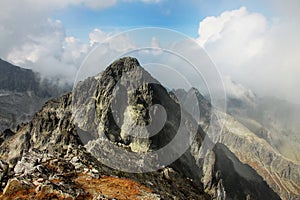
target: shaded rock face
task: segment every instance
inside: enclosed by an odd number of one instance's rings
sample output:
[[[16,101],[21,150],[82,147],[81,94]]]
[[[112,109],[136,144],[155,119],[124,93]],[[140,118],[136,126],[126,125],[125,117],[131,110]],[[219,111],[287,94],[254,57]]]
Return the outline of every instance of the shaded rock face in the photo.
[[[257,172],[248,165],[241,162],[227,147],[217,142],[212,150],[204,150],[205,155],[200,157],[199,156],[203,150],[201,147],[198,147],[199,151],[195,151],[196,141],[189,150],[175,162],[171,166],[178,171],[186,176],[191,177],[195,180],[201,182],[201,187],[214,199],[246,199],[247,195],[253,199],[280,199],[280,197],[274,192]]]
[[[227,120],[223,136],[217,140],[224,144],[244,163],[246,163],[254,169],[259,175],[263,177],[270,187],[279,194],[282,199],[299,199],[300,193],[300,189],[299,176],[300,166],[287,159],[281,155],[276,151],[264,140],[258,138],[255,134],[251,132],[239,123],[233,119],[229,117]]]
[[[33,71],[28,69],[24,69],[13,65],[0,59],[0,69],[1,73],[0,82],[0,90],[5,90],[19,92],[34,91],[38,90],[39,85],[36,79],[36,77]]]
[[[214,168],[215,178],[217,181],[217,190],[225,190],[227,196],[233,199],[240,199],[241,196],[248,197],[252,199],[280,199],[280,197],[274,192],[270,188],[263,179],[263,178],[258,175],[257,172],[248,165],[242,164],[234,154],[225,146],[223,144],[217,143],[214,148],[215,156],[215,163]],[[220,188],[219,184],[223,184],[223,188]],[[230,186],[234,185],[234,187]],[[235,171],[235,173],[232,172]]]
[[[204,97],[196,88],[192,88],[187,92],[182,89],[178,89],[174,91],[176,95],[180,100],[182,102],[183,106],[187,112],[191,114],[194,119],[198,122],[202,129],[206,131],[210,124],[212,112],[212,107],[211,102]],[[196,102],[196,106],[193,102],[193,98],[194,94],[195,95],[197,100]]]
[[[0,79],[0,131],[7,129],[7,128],[14,129],[21,123],[30,121],[35,113],[39,110],[46,101],[51,98],[62,94],[67,91],[71,90],[69,86],[61,86],[46,79],[42,80],[38,74],[29,69],[24,69],[13,65],[7,62],[0,59],[0,72],[1,70]]]
[[[141,67],[135,58],[122,58],[111,65],[99,76],[89,78],[78,84],[77,89],[73,92],[47,102],[29,123],[19,126],[16,131],[1,133],[2,142],[0,146],[0,179],[2,186],[2,199],[20,198],[33,199],[58,198],[83,199],[110,199],[115,198],[126,199],[244,199],[248,196],[252,199],[280,199],[251,167],[241,163],[225,146],[218,144],[211,150],[206,150],[205,145],[214,145],[210,140],[207,144],[202,143],[206,134],[193,118],[193,113],[189,114],[178,98],[169,93],[147,72]],[[172,164],[157,171],[145,173],[128,173],[109,168],[97,160],[90,147],[92,142],[98,138],[106,138],[110,144],[118,146],[138,157],[147,152],[155,151],[169,143],[175,136],[181,121],[190,128],[182,142],[191,141],[190,146],[183,155]],[[156,135],[151,135],[151,125],[155,120],[157,109],[151,114],[151,110],[157,103],[164,106],[166,115],[162,112],[162,119],[166,121]],[[98,147],[100,152],[105,153],[107,160],[120,155],[104,145]],[[196,133],[195,138],[190,138],[190,132],[195,129]],[[144,158],[144,164],[151,164],[152,159]],[[140,134],[146,134],[150,137],[140,138]],[[209,108],[210,103],[201,103]],[[114,193],[115,188],[119,188],[119,193]],[[123,156],[119,159],[128,159]],[[178,146],[172,147],[176,150]],[[139,129],[134,129],[138,125]]]

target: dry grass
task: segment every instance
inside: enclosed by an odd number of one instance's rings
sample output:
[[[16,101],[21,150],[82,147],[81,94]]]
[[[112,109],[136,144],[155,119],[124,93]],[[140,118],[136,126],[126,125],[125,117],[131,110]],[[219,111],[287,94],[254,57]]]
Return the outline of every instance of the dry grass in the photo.
[[[75,188],[80,188],[84,190],[84,193],[75,199],[81,200],[85,199],[93,199],[94,196],[102,195],[109,199],[115,198],[119,200],[134,200],[141,199],[142,195],[148,193],[153,193],[150,189],[134,181],[128,179],[115,177],[111,176],[104,176],[99,179],[90,176],[84,173],[80,173],[78,176],[74,177],[73,180],[75,184]],[[0,192],[0,199],[6,200],[15,199],[37,199],[44,200],[51,199],[63,200],[73,199],[67,197],[63,195],[58,191],[54,191],[50,192],[42,189],[37,192],[36,190],[37,186],[27,189],[22,189],[12,194],[4,195]],[[51,181],[52,183],[57,184],[63,180],[56,179]]]
[[[96,194],[102,194],[107,197],[110,198],[116,198],[122,200],[128,199],[132,200],[139,199],[143,193],[148,192],[146,193],[151,193],[152,191],[148,188],[147,188],[136,182],[128,179],[109,176],[103,176],[101,179],[91,178],[84,174],[80,174],[76,181],[78,184],[82,185],[82,188],[89,193],[93,195]]]

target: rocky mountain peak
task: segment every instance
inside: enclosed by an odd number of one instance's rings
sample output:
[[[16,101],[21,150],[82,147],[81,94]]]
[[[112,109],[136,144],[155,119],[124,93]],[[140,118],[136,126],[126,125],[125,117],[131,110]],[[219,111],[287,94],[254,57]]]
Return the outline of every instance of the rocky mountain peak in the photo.
[[[35,115],[30,122],[19,126],[15,132],[7,131],[1,135],[3,140],[0,146],[0,181],[3,193],[0,197],[6,199],[19,198],[14,195],[28,195],[27,199],[63,198],[76,199],[110,199],[114,198],[129,199],[245,199],[247,195],[254,199],[280,199],[277,195],[251,167],[240,162],[225,145],[216,144],[214,148],[207,150],[203,142],[206,134],[193,116],[194,106],[189,111],[187,106],[196,95],[198,103],[204,102],[199,92],[182,92],[184,101],[168,92],[165,88],[146,71],[142,68],[136,59],[125,57],[113,63],[99,76],[88,78],[77,85],[72,92],[49,101]],[[108,191],[115,191],[116,187],[121,189],[117,194]],[[207,107],[210,103],[201,103]],[[239,192],[235,192],[235,188],[239,188]]]
[[[167,113],[172,113],[180,112],[180,105],[173,100],[165,88],[145,70],[140,65],[136,58],[125,57],[118,60],[111,64],[101,75],[100,79],[89,79],[79,84],[75,91],[74,103],[76,110],[75,122],[78,122],[80,128],[86,131],[97,131],[99,136],[106,136],[110,141],[123,144],[128,146],[134,151],[146,151],[150,148],[153,149],[161,147],[168,143],[173,136],[170,135],[170,127],[163,126],[165,121],[169,122],[173,120],[173,124],[178,124],[180,113],[173,115]],[[88,85],[91,85],[89,92],[82,96],[83,92],[86,91]],[[77,118],[76,116],[85,116],[90,120],[81,120],[86,117]],[[98,126],[91,127],[91,121]],[[95,105],[92,108],[87,105]],[[177,131],[172,128],[174,134]],[[90,99],[86,100],[87,95]],[[148,136],[151,137],[150,141]]]
[[[136,58],[130,57],[124,57],[115,61],[105,69],[103,73],[103,77],[107,76],[108,75],[112,76],[113,78],[118,79],[115,75],[120,75],[122,74],[117,72],[128,72],[133,70],[134,69],[138,69],[142,70],[142,68],[140,65],[140,64]]]

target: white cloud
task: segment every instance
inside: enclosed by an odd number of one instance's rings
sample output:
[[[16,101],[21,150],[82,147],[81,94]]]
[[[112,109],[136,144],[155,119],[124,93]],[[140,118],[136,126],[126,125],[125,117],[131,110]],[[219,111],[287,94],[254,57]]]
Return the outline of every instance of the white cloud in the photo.
[[[93,46],[98,43],[103,42],[105,42],[103,41],[109,37],[109,35],[108,34],[99,29],[94,29],[89,35],[90,45]]]
[[[148,4],[156,4],[161,2],[165,0],[121,0],[124,2],[140,2]]]
[[[110,49],[115,51],[124,52],[135,48],[135,46],[133,42],[128,35],[124,34],[120,34],[122,35],[116,35],[113,40],[109,40],[109,45]]]
[[[64,29],[59,21],[54,21],[48,20],[44,25],[40,26],[40,33],[30,33],[25,37],[23,39],[22,43],[17,45],[21,46],[15,46],[12,51],[8,53],[7,58],[12,61],[16,62],[15,60],[19,59],[21,60],[35,62],[39,57],[44,56],[48,56],[54,52],[58,55],[61,50],[61,44],[63,41],[65,36]],[[20,62],[16,64],[21,64]]]
[[[223,76],[224,85],[226,89],[227,96],[232,97],[243,100],[243,101],[248,103],[250,104],[256,101],[256,95],[248,88],[239,83],[237,83],[231,80],[231,78],[227,76],[225,76],[224,78]]]
[[[163,0],[141,0],[142,2],[147,3],[159,3]]]
[[[14,47],[7,55],[6,59],[11,62],[20,66],[25,67],[31,68],[35,71],[39,72],[43,76],[47,76],[51,78],[55,77],[59,77],[64,79],[69,82],[72,82],[72,78],[76,73],[76,69],[88,51],[88,45],[81,44],[79,40],[72,37],[66,37],[64,31],[62,24],[58,21],[53,22],[49,19],[47,22],[47,27],[40,33],[32,33],[28,35],[23,40],[23,42]]]
[[[89,34],[90,46],[93,47],[94,47],[100,44],[104,43],[112,50],[122,52],[126,50],[134,48],[134,47],[133,40],[132,42],[128,35],[124,34],[119,34],[117,33],[113,34],[107,33],[99,29],[95,29]],[[112,38],[113,36],[113,40]]]
[[[156,37],[152,37],[151,42],[151,47],[156,48],[160,48],[160,43]]]
[[[208,17],[203,20],[200,24],[198,34],[199,32],[199,36],[198,40],[200,44],[210,52],[211,51],[214,58],[216,62],[221,61],[226,63],[232,65],[232,67],[236,66],[240,66],[245,63],[254,58],[254,56],[258,54],[262,51],[264,39],[264,35],[266,31],[267,25],[266,19],[263,15],[255,13],[249,13],[245,7],[243,7],[237,10],[223,12],[220,16],[216,17]]]
[[[63,48],[62,60],[63,60],[67,63],[75,65],[75,66],[81,63],[84,58],[89,50],[90,50],[90,46],[87,44],[83,44],[80,40],[73,37],[67,37],[66,36],[65,41]]]
[[[213,60],[218,66],[223,74],[230,77],[234,80],[245,85],[261,95],[274,95],[291,101],[298,102],[300,95],[298,88],[300,87],[300,80],[298,77],[300,70],[299,66],[300,60],[299,54],[300,50],[300,38],[297,36],[300,35],[299,21],[299,17],[286,17],[280,14],[276,20],[268,19],[261,14],[249,12],[243,7],[237,10],[227,11],[216,17],[208,17],[200,22],[198,42],[205,48]],[[284,14],[288,15],[288,11]]]
[[[100,9],[113,6],[114,5],[117,3],[117,0],[85,0],[81,2],[85,4],[84,5],[90,8],[95,9]]]
[[[9,17],[11,16],[7,15],[9,12],[13,12],[16,10],[20,10],[21,12],[28,13],[27,11],[29,10],[33,12],[33,13],[28,14],[40,13],[44,12],[48,13],[53,11],[54,10],[61,9],[71,5],[78,6],[83,5],[89,8],[96,9],[101,9],[113,6],[117,4],[118,0],[45,0],[41,1],[35,0],[21,0],[23,1],[14,0],[8,1],[10,0],[4,0],[0,2],[1,8],[5,11],[0,14],[1,17],[5,16]],[[23,11],[21,10],[25,8],[27,8]]]

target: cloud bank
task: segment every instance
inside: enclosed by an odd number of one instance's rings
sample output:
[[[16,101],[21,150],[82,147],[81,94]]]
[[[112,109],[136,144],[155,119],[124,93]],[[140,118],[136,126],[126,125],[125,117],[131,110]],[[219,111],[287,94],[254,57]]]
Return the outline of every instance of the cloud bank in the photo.
[[[235,10],[223,12],[221,15],[208,17],[200,22],[197,41],[205,48],[213,60],[221,70],[222,74],[229,77],[236,82],[241,83],[250,88],[261,96],[275,96],[298,103],[300,96],[299,87],[300,89],[300,78],[299,80],[300,69],[299,65],[300,61],[300,37],[300,28],[295,24],[300,24],[298,11],[289,13],[287,10],[290,6],[285,5],[285,8],[278,6],[281,10],[280,17],[268,19],[263,15],[258,13],[250,12],[245,7]],[[298,0],[297,6],[300,4]]]

